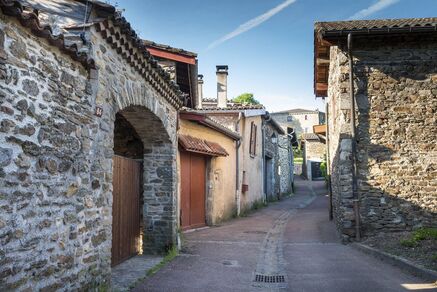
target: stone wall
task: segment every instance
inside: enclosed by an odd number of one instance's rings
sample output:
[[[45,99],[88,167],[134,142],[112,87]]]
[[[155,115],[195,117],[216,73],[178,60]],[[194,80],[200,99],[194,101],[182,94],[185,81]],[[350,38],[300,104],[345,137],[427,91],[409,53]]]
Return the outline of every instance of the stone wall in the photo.
[[[289,137],[287,135],[279,136],[278,142],[279,148],[279,154],[280,176],[280,190],[281,194],[290,194],[292,191],[292,184],[294,180],[294,171],[293,152]],[[288,113],[272,113],[271,115],[279,124],[285,133],[287,133],[287,128],[290,127],[294,129],[297,125],[295,123],[287,121]]]
[[[326,151],[326,146],[327,145],[320,141],[318,141],[309,140],[305,142],[305,156],[307,160],[317,161],[321,161],[324,159]]]
[[[363,235],[369,235],[375,232],[409,230],[422,226],[436,226],[437,199],[437,84],[436,39],[428,36],[426,38],[414,37],[400,37],[389,39],[356,40],[354,46],[355,82],[358,111],[357,125],[358,141],[358,180],[362,229]],[[354,221],[352,201],[352,170],[351,159],[352,151],[350,135],[350,104],[348,82],[349,78],[346,52],[337,47],[331,47],[329,87],[329,132],[334,208],[334,214],[338,228],[346,239],[354,235]]]
[[[292,193],[292,185],[294,178],[293,150],[290,144],[290,139],[285,135],[281,135],[278,140],[279,150],[279,163],[280,169],[279,173],[280,181],[280,191],[281,195],[286,195]]]
[[[271,124],[267,122],[265,126],[265,130],[264,137],[265,156],[271,158],[273,162],[273,173],[271,181],[266,182],[271,185],[272,193],[270,199],[278,199],[281,193],[280,190],[279,162],[279,149],[278,145],[279,135],[277,131]],[[277,143],[272,143],[272,136],[275,135]]]
[[[111,264],[112,200],[112,163],[115,114],[119,111],[134,127],[144,144],[145,174],[144,190],[145,212],[145,251],[164,251],[164,245],[171,245],[175,240],[175,189],[176,109],[170,105],[133,70],[93,31],[92,39],[99,71],[88,72],[79,64],[42,39],[36,37],[14,20],[1,15],[0,22],[0,178],[0,290],[57,290],[87,290],[93,287],[109,284]],[[103,107],[103,114],[101,118],[94,115],[96,105]],[[135,105],[142,110],[140,114],[134,115],[140,110],[131,110],[130,105]]]

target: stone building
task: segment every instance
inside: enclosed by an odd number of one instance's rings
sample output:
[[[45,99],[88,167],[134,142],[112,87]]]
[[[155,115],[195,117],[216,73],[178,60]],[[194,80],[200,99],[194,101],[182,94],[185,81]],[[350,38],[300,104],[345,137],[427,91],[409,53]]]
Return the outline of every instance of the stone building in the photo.
[[[327,97],[329,167],[331,175],[333,213],[338,228],[345,239],[369,235],[380,232],[409,230],[423,226],[437,226],[437,62],[436,56],[437,40],[436,36],[437,18],[405,19],[329,22],[315,23],[315,95],[321,97]]]
[[[326,147],[326,143],[325,139],[321,136],[314,133],[303,133],[301,140],[301,146],[303,154],[302,174],[306,179],[311,180],[324,179],[323,175],[321,171],[320,165],[325,159]]]
[[[300,134],[305,133],[313,133],[313,125],[325,124],[325,113],[321,112],[317,109],[316,110],[298,109],[289,109],[291,110],[286,110],[272,113],[272,115],[283,128],[289,128],[293,129],[299,139]]]
[[[294,162],[293,147],[298,147],[299,145],[297,134],[295,131],[296,123],[293,124],[292,121],[288,121],[287,118],[290,114],[283,112],[285,113],[272,113],[270,114],[279,125],[282,129],[286,135],[281,135],[278,140],[279,154],[280,176],[280,190],[281,194],[288,194],[292,193],[292,189],[294,178]]]
[[[279,147],[279,137],[285,135],[285,133],[278,123],[267,113],[264,117],[263,131],[264,143],[264,190],[266,197],[267,201],[274,201],[280,199],[281,191],[281,182],[280,178],[281,174],[281,165]]]
[[[126,20],[111,6],[95,1],[52,0],[25,1],[31,7],[23,7],[21,1],[0,1],[0,178],[0,290],[88,290],[109,285],[111,266],[141,251],[148,253],[163,253],[176,242],[176,217],[177,182],[176,169],[177,137],[177,112],[185,96],[151,56]]]

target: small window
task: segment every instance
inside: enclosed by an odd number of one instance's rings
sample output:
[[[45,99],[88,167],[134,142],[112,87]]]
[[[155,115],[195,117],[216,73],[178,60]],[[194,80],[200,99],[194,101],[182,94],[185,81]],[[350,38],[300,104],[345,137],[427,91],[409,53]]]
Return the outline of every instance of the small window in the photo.
[[[308,120],[308,116],[306,114],[305,116],[305,120]]]
[[[287,122],[292,122],[293,121],[293,117],[291,116],[287,116]]]
[[[256,154],[256,145],[257,127],[253,121],[251,124],[250,141],[249,150],[251,157],[254,157]]]

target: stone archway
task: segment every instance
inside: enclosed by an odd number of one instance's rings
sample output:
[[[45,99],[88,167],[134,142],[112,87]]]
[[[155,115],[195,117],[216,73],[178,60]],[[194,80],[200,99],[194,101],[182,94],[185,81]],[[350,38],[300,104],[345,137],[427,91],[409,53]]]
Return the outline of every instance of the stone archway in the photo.
[[[176,197],[175,193],[176,161],[176,150],[175,145],[163,123],[157,116],[144,106],[128,106],[119,111],[116,115],[127,123],[133,128],[135,135],[141,142],[130,141],[132,148],[125,150],[134,155],[139,155],[138,146],[141,145],[142,167],[141,189],[142,193],[142,222],[141,226],[142,240],[142,249],[145,254],[154,254],[166,252],[176,242],[176,217],[175,211]],[[114,140],[114,146],[117,146],[117,136],[123,133],[115,133]],[[132,136],[132,133],[126,132],[123,134]]]

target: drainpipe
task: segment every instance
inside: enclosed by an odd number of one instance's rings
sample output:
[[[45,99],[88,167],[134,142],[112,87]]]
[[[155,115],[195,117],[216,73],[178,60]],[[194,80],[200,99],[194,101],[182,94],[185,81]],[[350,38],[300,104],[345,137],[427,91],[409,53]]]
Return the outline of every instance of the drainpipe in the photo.
[[[352,175],[353,191],[353,198],[355,218],[355,226],[356,240],[359,241],[361,237],[360,234],[360,226],[359,203],[358,189],[357,178],[357,162],[356,145],[357,141],[356,134],[356,128],[355,103],[354,84],[353,65],[352,42],[352,34],[350,33],[348,34],[347,43],[348,48],[349,68],[350,97],[351,105],[350,107],[351,115],[352,145],[352,161],[353,171]]]
[[[331,175],[331,171],[330,167],[331,167],[330,159],[329,142],[330,142],[329,137],[329,107],[327,102],[326,104],[325,110],[326,114],[326,120],[325,118],[326,127],[326,161],[327,181],[328,186],[329,202],[329,219],[333,221],[333,199],[332,194]]]
[[[241,201],[240,183],[239,180],[240,165],[239,156],[239,149],[241,145],[241,139],[240,139],[236,141],[236,192],[237,212],[237,216],[239,216],[241,211],[241,205],[240,207]],[[236,131],[239,135],[239,126],[242,117],[242,113],[240,111],[238,117],[236,124]]]
[[[266,124],[271,118],[268,112],[266,112],[265,117],[266,118],[262,117],[262,163],[262,183],[263,181],[262,188],[264,196],[264,202],[267,202],[266,185],[268,183],[267,180],[267,176],[265,172],[265,130]]]

